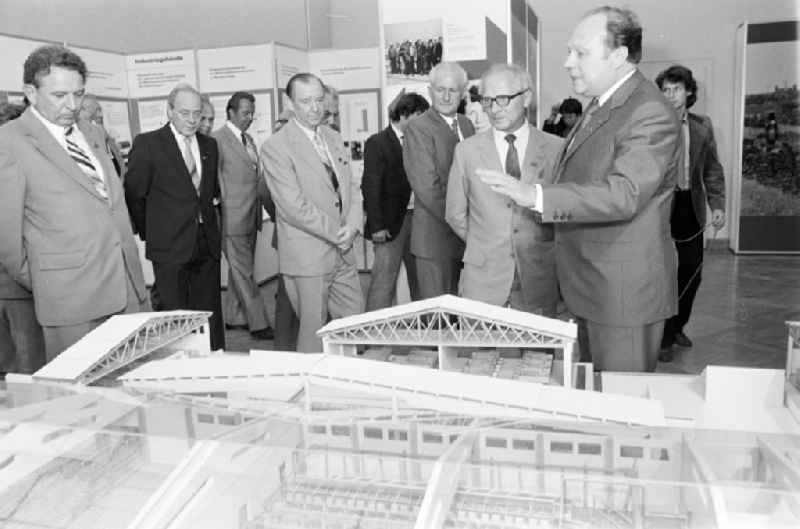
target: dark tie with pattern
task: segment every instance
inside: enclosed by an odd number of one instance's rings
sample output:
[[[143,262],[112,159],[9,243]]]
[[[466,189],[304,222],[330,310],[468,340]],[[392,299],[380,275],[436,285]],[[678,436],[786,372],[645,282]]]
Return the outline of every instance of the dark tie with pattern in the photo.
[[[453,132],[455,135],[457,141],[460,141],[459,129],[458,125],[458,121],[456,117],[454,117],[452,122],[451,123],[451,128]]]
[[[316,151],[319,156],[328,175],[333,188],[336,193],[338,199],[337,204],[338,208],[341,214],[342,208],[342,202],[339,190],[339,184],[338,179],[327,152],[324,141],[318,128],[313,137],[313,143]]]
[[[506,134],[505,139],[509,145],[508,151],[506,156],[505,165],[505,172],[516,179],[521,179],[521,172],[517,148],[516,150],[515,144],[516,136],[513,134]]]
[[[74,126],[68,126],[65,131],[65,137],[68,154],[78,165],[81,170],[89,179],[92,185],[95,189],[103,198],[108,199],[108,191],[105,182],[98,172],[91,160],[84,150],[79,146],[72,137]]]

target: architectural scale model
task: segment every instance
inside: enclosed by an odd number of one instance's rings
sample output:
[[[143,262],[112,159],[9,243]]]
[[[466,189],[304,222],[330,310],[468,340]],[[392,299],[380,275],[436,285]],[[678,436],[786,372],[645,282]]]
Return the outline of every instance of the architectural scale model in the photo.
[[[497,375],[507,359],[523,360],[527,348],[563,350],[565,359],[574,339],[571,324],[500,311],[489,311],[474,303],[447,297],[329,323],[321,330],[328,352],[310,355],[252,350],[248,355],[208,351],[208,314],[183,311],[114,317],[33,376],[11,375],[0,386],[0,528],[104,529],[477,528],[499,529],[544,528],[800,528],[800,438],[789,400],[799,347],[797,323],[790,323],[787,371],[710,367],[701,376],[602,374],[602,392]],[[392,347],[391,355],[412,355],[414,348],[435,347],[436,368],[367,358],[356,347]],[[446,367],[469,362],[482,355],[498,360],[488,377]],[[735,414],[725,411],[725,399],[734,399]],[[432,354],[417,352],[420,362]]]

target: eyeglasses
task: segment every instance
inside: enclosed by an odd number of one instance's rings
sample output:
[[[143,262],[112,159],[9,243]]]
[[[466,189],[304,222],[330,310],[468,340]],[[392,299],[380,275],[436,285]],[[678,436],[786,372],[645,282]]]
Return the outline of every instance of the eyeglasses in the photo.
[[[504,108],[508,106],[512,100],[518,96],[523,94],[529,90],[525,89],[512,95],[499,95],[495,97],[489,97],[485,96],[481,97],[480,101],[481,105],[485,108],[490,108],[494,102],[501,108]]]

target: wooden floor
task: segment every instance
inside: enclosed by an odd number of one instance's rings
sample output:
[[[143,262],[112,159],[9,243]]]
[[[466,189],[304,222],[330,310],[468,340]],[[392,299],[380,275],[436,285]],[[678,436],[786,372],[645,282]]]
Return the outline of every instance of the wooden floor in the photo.
[[[786,320],[800,320],[800,257],[752,256],[735,256],[725,249],[706,252],[701,286],[698,292],[692,317],[684,332],[695,342],[692,349],[675,348],[675,358],[672,363],[659,365],[658,372],[700,373],[707,364],[775,368],[784,368],[786,345]],[[252,349],[271,349],[271,342],[252,340],[248,332],[240,330],[228,330],[227,335],[227,351],[248,351]],[[267,301],[274,300],[275,286],[273,282],[262,286],[262,293]],[[365,275],[361,279],[365,285],[369,278]],[[273,309],[273,303],[267,303],[269,312]]]

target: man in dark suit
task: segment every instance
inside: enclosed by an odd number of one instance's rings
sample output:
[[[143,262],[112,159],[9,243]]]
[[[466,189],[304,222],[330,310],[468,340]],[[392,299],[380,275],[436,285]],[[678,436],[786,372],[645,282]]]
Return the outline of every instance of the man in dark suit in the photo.
[[[218,172],[221,196],[223,247],[229,266],[228,283],[228,294],[225,313],[226,323],[236,324],[235,319],[245,316],[251,335],[258,339],[273,340],[273,333],[268,320],[266,309],[254,276],[254,263],[257,232],[261,231],[263,220],[261,209],[265,207],[274,216],[274,210],[253,138],[246,132],[253,120],[255,109],[255,96],[246,92],[235,92],[229,100],[226,109],[228,120],[222,127],[213,133],[219,152],[219,165]]]
[[[374,259],[366,305],[367,312],[392,305],[395,295],[396,285],[401,263],[405,263],[412,301],[419,299],[414,259],[410,249],[411,226],[414,206],[410,201],[411,189],[404,170],[402,156],[404,130],[409,120],[427,110],[430,106],[420,94],[408,93],[400,96],[391,107],[389,114],[391,122],[386,129],[369,137],[366,141],[364,155],[364,171],[361,187],[367,216],[365,234],[373,242]]]
[[[114,314],[148,310],[147,295],[140,262],[120,182],[106,148],[105,139],[96,126],[76,120],[85,89],[87,66],[77,54],[61,46],[49,45],[35,49],[24,62],[23,91],[31,105],[21,116],[0,128],[0,265],[20,284],[32,291],[37,318],[43,328],[47,360],[51,360]]]
[[[457,293],[460,267],[464,249],[464,243],[445,221],[445,211],[447,184],[454,151],[456,144],[474,134],[474,127],[467,117],[457,113],[458,107],[467,92],[467,74],[459,64],[453,62],[439,63],[431,70],[429,92],[433,106],[420,116],[410,121],[405,131],[403,159],[406,174],[414,195],[415,212],[413,217],[411,239],[411,250],[415,257],[420,297],[425,298]]]
[[[706,202],[712,210],[711,224],[718,230],[725,225],[725,182],[722,167],[718,158],[712,123],[708,117],[688,112],[697,99],[697,84],[690,69],[675,64],[661,73],[656,77],[656,83],[674,107],[681,121],[683,132],[683,164],[680,168],[671,219],[671,229],[678,253],[678,314],[666,320],[660,361],[672,361],[671,346],[691,347],[692,343],[683,330],[690,317],[694,299],[700,283],[703,258],[703,236],[706,225]]]
[[[676,177],[682,159],[679,124],[674,111],[656,86],[635,68],[641,57],[641,27],[635,14],[627,9],[604,7],[590,11],[576,27],[568,44],[567,68],[577,93],[595,98],[584,113],[583,121],[574,127],[557,162],[554,183],[531,186],[505,175],[490,171],[484,174],[484,181],[525,207],[532,207],[541,214],[543,222],[555,222],[556,266],[560,289],[568,309],[579,318],[579,340],[582,357],[591,359],[599,370],[624,371],[651,371],[656,367],[664,320],[676,313],[677,304],[676,253],[668,228]]]
[[[216,207],[219,202],[220,191],[217,177],[218,149],[214,139],[197,133],[202,111],[201,95],[192,87],[181,83],[169,93],[167,113],[170,122],[160,129],[138,135],[133,141],[125,183],[126,198],[135,229],[146,244],[146,255],[152,261],[161,310],[190,309],[212,311],[210,343],[212,350],[225,348],[224,330],[221,314],[220,279],[220,257],[221,239]]]

